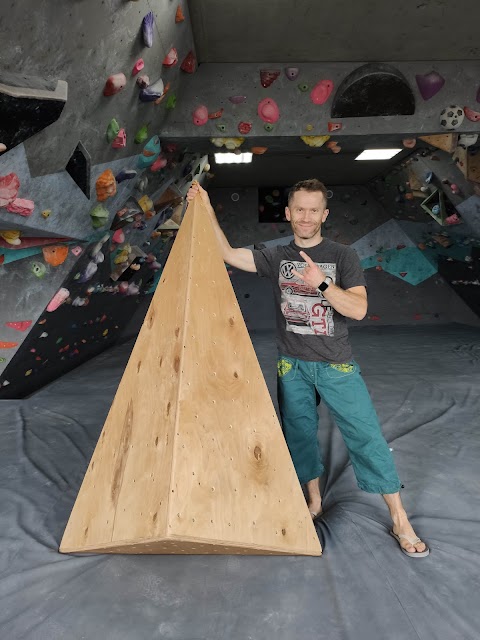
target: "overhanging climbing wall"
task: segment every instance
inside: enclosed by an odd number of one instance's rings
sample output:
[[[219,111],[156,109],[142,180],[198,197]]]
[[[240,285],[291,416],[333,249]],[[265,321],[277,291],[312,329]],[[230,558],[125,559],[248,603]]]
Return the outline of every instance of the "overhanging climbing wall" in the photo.
[[[321,555],[321,548],[266,385],[224,265],[207,211],[198,198],[189,206],[153,300],[118,389],[76,501],[60,547],[61,552],[142,553],[282,554]]]

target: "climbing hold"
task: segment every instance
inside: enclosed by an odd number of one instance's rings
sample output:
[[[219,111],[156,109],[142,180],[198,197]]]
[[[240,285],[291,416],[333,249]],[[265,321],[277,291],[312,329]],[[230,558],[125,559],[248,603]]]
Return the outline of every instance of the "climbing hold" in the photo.
[[[111,75],[107,80],[103,92],[103,96],[111,96],[116,94],[122,90],[125,86],[127,81],[126,76],[122,73],[121,73]]]
[[[314,129],[314,125],[309,123],[305,127],[306,130],[310,132],[311,131]]]
[[[265,123],[264,128],[265,131],[270,132],[274,130],[274,125],[271,123]]]
[[[57,292],[53,297],[48,305],[47,304],[46,311],[48,312],[52,312],[59,308],[66,300],[70,294],[69,290],[65,288],[60,288]]]
[[[173,94],[170,94],[165,103],[165,108],[171,110],[173,110],[176,106],[176,95],[172,93]]]
[[[257,112],[259,116],[264,122],[273,123],[277,122],[280,116],[279,110],[278,106],[274,100],[270,98],[264,98],[258,105]]]
[[[445,79],[438,73],[432,70],[430,73],[424,75],[418,74],[415,76],[416,80],[420,93],[425,101],[429,100],[441,90],[445,83]]]
[[[108,143],[112,143],[118,134],[120,130],[120,127],[118,123],[115,118],[112,118],[112,119],[108,125],[106,132],[106,136]]]
[[[206,106],[200,104],[193,113],[193,122],[196,126],[200,126],[205,125],[208,121],[208,110]]]
[[[96,182],[96,189],[97,201],[102,202],[116,193],[116,183],[114,175],[110,168],[101,173]]]
[[[86,266],[78,281],[81,283],[84,283],[89,281],[97,271],[98,269],[96,262],[92,261],[90,261]]]
[[[151,166],[155,161],[160,153],[161,149],[160,141],[159,137],[156,135],[154,135],[145,146],[142,153],[139,157],[137,161],[137,166],[140,168],[145,168]]]
[[[175,16],[175,23],[179,23],[184,21],[185,19],[181,5],[178,5]]]
[[[117,135],[113,141],[111,147],[117,149],[126,147],[126,132],[124,128],[123,128],[121,129],[120,129]]]
[[[320,105],[324,104],[328,99],[333,91],[334,85],[333,81],[329,80],[322,80],[315,85],[310,94],[311,101],[315,104]]]
[[[137,85],[142,89],[148,87],[150,83],[149,76],[145,74],[139,75],[136,81]]]
[[[15,200],[6,206],[7,211],[12,213],[16,213],[22,216],[26,217],[30,216],[34,209],[34,205],[33,201],[22,199],[15,198]]]
[[[109,214],[108,210],[102,205],[98,204],[90,211],[90,215],[93,228],[100,228],[104,226],[108,223]]]
[[[260,71],[260,77],[261,85],[265,88],[269,87],[280,75],[280,70],[269,70],[265,69]]]
[[[284,69],[286,77],[291,81],[295,80],[298,77],[299,73],[299,68],[295,67],[288,67]]]
[[[161,153],[159,156],[151,166],[150,169],[153,173],[164,168],[167,164],[167,159]]]
[[[243,135],[247,134],[251,131],[252,125],[251,123],[247,122],[240,122],[238,125],[238,129],[239,133]]]
[[[143,197],[138,200],[139,207],[140,206],[144,213],[152,209],[153,209],[153,202],[148,195],[144,195]]]
[[[32,325],[32,321],[30,320],[31,321],[26,321],[6,322],[5,324],[7,327],[12,328],[19,331],[25,331]]]
[[[430,171],[426,173],[424,177],[424,183],[425,181],[428,185],[430,183],[433,177],[433,173],[434,172]]]
[[[71,248],[71,252],[74,256],[78,257],[82,252],[83,251],[82,247],[78,246]]]
[[[251,150],[252,153],[256,155],[261,155],[265,153],[268,149],[268,147],[252,147]]]
[[[134,66],[132,70],[132,76],[138,74],[144,67],[144,60],[141,58],[139,58],[134,65]]]
[[[405,148],[414,148],[416,144],[416,138],[407,138],[402,140],[402,143]]]
[[[224,110],[225,109],[221,108],[220,109],[214,112],[208,114],[208,118],[211,119],[217,119],[221,117],[222,117]]]
[[[156,82],[142,89],[139,94],[139,99],[143,102],[151,102],[156,100],[163,96],[165,87],[163,81],[160,77]]]
[[[46,274],[46,268],[44,264],[39,262],[32,262],[30,267],[32,272],[36,277],[41,278]]]
[[[189,51],[189,52],[183,61],[181,65],[181,70],[187,73],[193,74],[195,72],[196,68],[196,58],[193,52],[194,51]]]
[[[126,169],[122,169],[115,177],[115,179],[118,184],[126,180],[129,180],[133,178],[138,174],[135,170]]]
[[[314,147],[321,147],[328,139],[329,141],[330,136],[326,135],[322,135],[324,136],[300,136],[303,142],[309,146]]]
[[[309,85],[305,83],[302,83],[298,85],[298,89],[302,92],[307,92],[309,89]]]
[[[218,147],[225,146],[227,149],[232,151],[240,147],[244,141],[243,137],[227,137],[223,138],[211,138],[211,143]]]
[[[464,113],[468,120],[475,122],[480,121],[480,112],[475,111],[465,106],[464,109]]]
[[[342,129],[342,123],[340,123],[328,122],[328,131],[331,132],[333,132]]]
[[[52,212],[50,209],[46,209],[41,212],[42,217],[45,219],[49,218]]]
[[[460,127],[464,119],[464,112],[462,108],[457,105],[450,105],[442,110],[440,114],[440,123],[443,128],[449,130],[454,130]]]
[[[154,16],[152,10],[145,15],[142,21],[142,31],[143,39],[145,46],[151,48],[153,45],[154,21],[155,22]]]
[[[0,207],[6,207],[10,204],[16,199],[20,185],[19,177],[14,173],[10,173],[10,174],[0,177]]]
[[[16,347],[19,344],[16,342],[6,342],[2,341],[1,343],[0,341],[0,349],[7,349]]]
[[[327,143],[327,147],[334,153],[339,153],[341,150],[341,148],[336,141],[330,141]]]
[[[69,251],[68,246],[62,245],[57,246],[51,246],[43,247],[42,250],[45,261],[52,266],[56,267],[62,264],[66,259]]]
[[[240,104],[246,102],[247,99],[246,96],[240,95],[229,96],[229,101],[233,104]]]
[[[168,67],[174,66],[177,63],[178,59],[178,53],[175,47],[172,47],[168,52],[164,58],[162,65]]]
[[[114,233],[112,237],[112,242],[118,244],[122,244],[125,240],[125,235],[122,229],[117,229]]]
[[[147,140],[148,136],[148,125],[144,124],[137,132],[134,139],[134,142],[138,144],[144,143]]]
[[[219,131],[224,132],[226,131],[226,126],[225,124],[217,123],[216,126]]]
[[[1,143],[0,144],[0,153],[4,153],[2,152],[6,151],[7,147],[5,144]]]

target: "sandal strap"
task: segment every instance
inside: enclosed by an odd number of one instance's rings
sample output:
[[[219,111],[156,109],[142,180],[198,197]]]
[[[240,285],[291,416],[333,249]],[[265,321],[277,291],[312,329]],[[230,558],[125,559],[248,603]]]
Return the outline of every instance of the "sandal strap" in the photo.
[[[422,542],[420,538],[416,537],[412,537],[405,534],[397,534],[398,538],[407,540],[410,544],[414,545],[418,543]]]

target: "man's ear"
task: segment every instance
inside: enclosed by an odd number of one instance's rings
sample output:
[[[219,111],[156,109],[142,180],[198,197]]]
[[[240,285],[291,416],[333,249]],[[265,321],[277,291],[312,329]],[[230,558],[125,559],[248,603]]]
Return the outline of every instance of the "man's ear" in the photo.
[[[323,215],[322,219],[322,223],[325,222],[330,212],[329,209],[325,209]]]
[[[289,221],[291,220],[291,216],[290,211],[288,206],[286,206],[285,209],[285,216],[288,222]]]

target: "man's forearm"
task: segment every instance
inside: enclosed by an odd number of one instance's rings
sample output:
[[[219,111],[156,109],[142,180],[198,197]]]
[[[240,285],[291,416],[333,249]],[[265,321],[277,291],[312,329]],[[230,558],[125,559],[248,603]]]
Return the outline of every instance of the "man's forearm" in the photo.
[[[368,304],[366,299],[362,296],[352,292],[344,290],[332,283],[328,287],[323,293],[324,296],[337,312],[349,318],[357,320],[362,320],[366,315]]]

